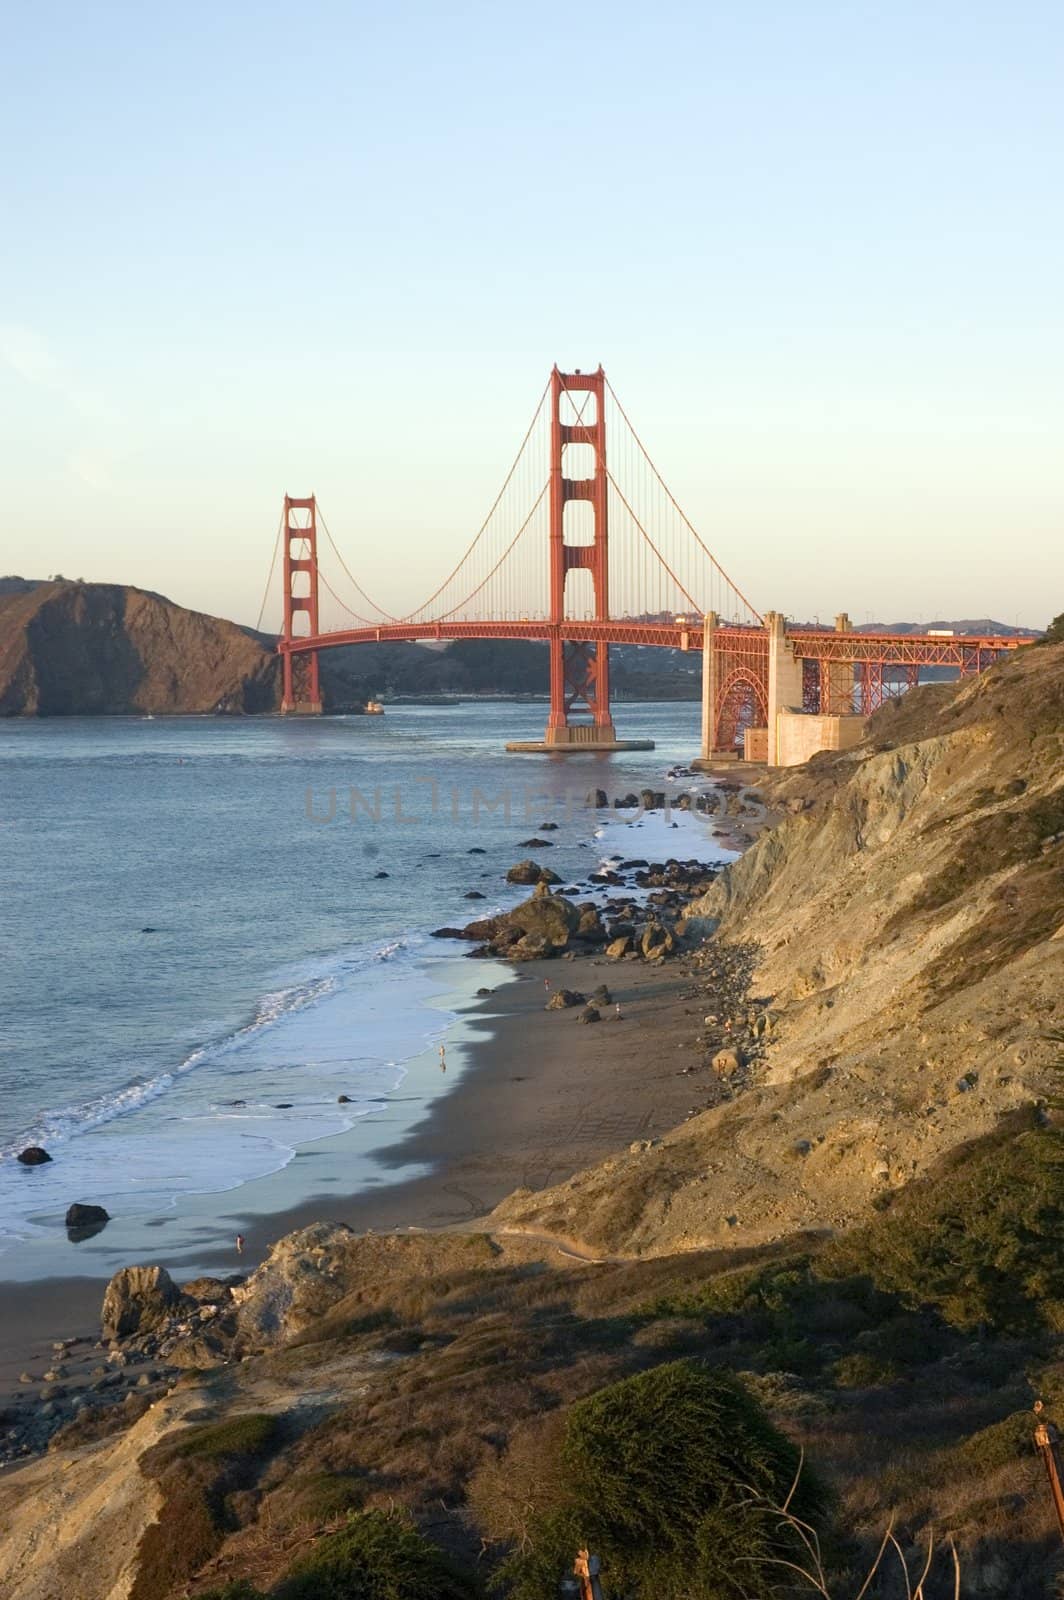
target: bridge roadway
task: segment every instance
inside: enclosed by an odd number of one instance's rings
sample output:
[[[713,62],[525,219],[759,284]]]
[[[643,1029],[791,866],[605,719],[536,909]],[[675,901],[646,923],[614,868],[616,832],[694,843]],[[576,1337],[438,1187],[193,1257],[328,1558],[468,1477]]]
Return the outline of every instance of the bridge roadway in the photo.
[[[282,654],[297,654],[337,647],[373,643],[501,639],[547,641],[559,636],[563,641],[632,645],[702,651],[704,640],[703,622],[699,619],[658,622],[629,619],[569,619],[557,625],[545,620],[399,622],[281,639],[277,647]],[[1033,641],[1022,635],[978,635],[894,634],[886,632],[845,632],[789,627],[786,636],[795,657],[833,662],[876,662],[885,665],[951,666],[976,671],[986,656],[1016,649]],[[744,639],[764,639],[765,628],[719,624],[717,634],[738,643]]]

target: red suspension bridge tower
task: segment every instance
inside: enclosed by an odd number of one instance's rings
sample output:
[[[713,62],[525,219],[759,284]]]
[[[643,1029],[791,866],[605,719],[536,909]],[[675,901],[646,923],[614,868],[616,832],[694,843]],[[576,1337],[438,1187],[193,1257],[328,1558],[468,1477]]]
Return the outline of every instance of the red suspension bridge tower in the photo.
[[[283,639],[292,640],[298,637],[295,622],[296,614],[307,615],[306,635],[319,635],[319,581],[317,539],[317,513],[315,496],[296,498],[285,495],[282,528],[283,550]],[[298,692],[294,683],[294,655],[290,652],[283,653],[282,713],[320,714],[322,710],[317,649],[306,652]]]
[[[605,411],[605,375],[601,364],[594,374],[562,373],[555,364],[550,379],[549,542],[550,583],[550,710],[543,744],[516,742],[506,747],[515,750],[606,750],[652,748],[650,741],[618,741],[612,719],[609,688],[609,645],[604,640],[564,638],[567,578],[574,569],[590,572],[594,599],[593,620],[600,624],[609,621],[609,525]],[[567,509],[584,502],[591,506],[593,536],[589,543],[567,537]],[[581,448],[592,451],[593,469],[589,476],[570,475],[567,458]]]

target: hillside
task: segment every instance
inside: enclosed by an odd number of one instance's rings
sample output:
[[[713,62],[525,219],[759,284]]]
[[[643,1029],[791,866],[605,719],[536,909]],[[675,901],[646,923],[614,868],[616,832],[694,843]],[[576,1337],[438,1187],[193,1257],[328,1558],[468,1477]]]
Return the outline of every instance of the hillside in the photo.
[[[494,1215],[500,1225],[564,1235],[599,1251],[654,1254],[704,1247],[759,1244],[800,1229],[844,1227],[930,1168],[945,1153],[994,1129],[1004,1116],[1031,1106],[1047,1093],[1047,1066],[1059,1051],[1044,1035],[1064,1022],[1064,646],[1040,646],[1018,654],[976,680],[918,689],[875,715],[866,742],[850,753],[825,755],[772,781],[768,796],[787,815],[723,876],[697,908],[722,939],[757,949],[750,1005],[765,1021],[770,1043],[741,1093],[684,1124],[653,1150],[624,1154],[544,1194],[513,1196]]]
[[[139,713],[246,712],[273,710],[277,704],[277,670],[274,655],[234,624],[183,609],[160,596],[120,585],[82,584],[61,580],[5,594],[0,600],[0,716]]]

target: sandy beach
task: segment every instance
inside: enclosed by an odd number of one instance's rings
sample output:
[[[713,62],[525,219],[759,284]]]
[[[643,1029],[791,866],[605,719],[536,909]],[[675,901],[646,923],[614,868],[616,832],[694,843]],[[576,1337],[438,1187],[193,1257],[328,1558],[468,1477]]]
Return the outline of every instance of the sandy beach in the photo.
[[[277,1238],[314,1220],[336,1220],[359,1230],[471,1227],[516,1188],[541,1189],[639,1139],[656,1137],[720,1095],[719,1087],[693,1045],[703,1009],[682,958],[660,968],[637,961],[587,956],[520,966],[514,980],[467,1004],[460,1024],[473,1039],[462,1047],[469,1057],[452,1091],[436,1096],[426,1117],[406,1136],[375,1154],[383,1169],[423,1168],[419,1176],[376,1185],[351,1195],[324,1194],[288,1211],[243,1223],[247,1243],[242,1257],[219,1255],[215,1270],[222,1274],[252,1270]],[[98,1363],[99,1310],[106,1281],[82,1277],[7,1285],[0,1348],[0,1397],[31,1394],[38,1388],[18,1382],[23,1371],[38,1379],[56,1360],[52,1342],[73,1338],[81,1341],[62,1358],[74,1383]],[[587,992],[606,982],[612,1001],[597,1024],[581,1025],[578,1009],[547,1011],[548,984]]]

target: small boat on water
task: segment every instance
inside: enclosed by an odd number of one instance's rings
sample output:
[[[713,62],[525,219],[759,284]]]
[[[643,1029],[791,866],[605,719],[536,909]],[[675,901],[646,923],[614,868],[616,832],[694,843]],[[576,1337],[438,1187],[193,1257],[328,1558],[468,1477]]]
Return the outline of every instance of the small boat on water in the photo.
[[[365,704],[365,714],[370,715],[384,715],[384,706],[380,701],[370,700]]]

